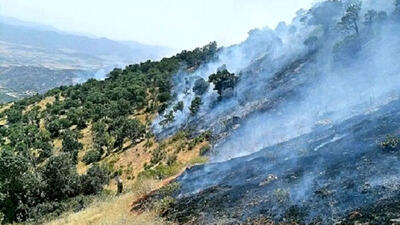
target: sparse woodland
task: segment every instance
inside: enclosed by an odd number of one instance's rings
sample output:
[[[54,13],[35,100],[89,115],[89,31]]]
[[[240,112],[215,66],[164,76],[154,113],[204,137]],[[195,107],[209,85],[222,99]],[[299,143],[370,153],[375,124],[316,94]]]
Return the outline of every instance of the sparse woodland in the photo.
[[[150,147],[154,139],[149,127],[153,116],[167,107],[171,98],[171,76],[180,69],[192,69],[213,59],[217,51],[216,42],[192,51],[185,51],[170,58],[165,58],[158,62],[149,61],[113,70],[104,81],[90,80],[80,85],[59,87],[50,91],[43,95],[37,95],[3,106],[1,111],[0,146],[0,213],[3,222],[20,222],[41,219],[49,215],[58,215],[66,210],[79,210],[91,199],[91,195],[99,194],[114,174],[123,172],[104,159],[144,142]],[[174,174],[170,167],[175,164],[177,155],[166,158],[165,148],[161,145],[151,153],[151,160],[148,165],[144,162],[143,175],[162,177]],[[78,171],[78,167],[83,167],[83,171]],[[179,105],[178,110],[184,105]]]

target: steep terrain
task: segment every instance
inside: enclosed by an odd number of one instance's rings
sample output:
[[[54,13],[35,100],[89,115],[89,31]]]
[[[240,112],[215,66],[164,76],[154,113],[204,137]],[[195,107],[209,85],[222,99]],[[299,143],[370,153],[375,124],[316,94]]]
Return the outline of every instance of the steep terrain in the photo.
[[[0,113],[1,122],[0,133],[0,220],[6,222],[31,222],[38,223],[66,212],[81,210],[94,200],[95,196],[108,198],[116,193],[115,183],[109,179],[118,176],[123,179],[127,196],[135,196],[137,188],[146,189],[146,183],[155,183],[154,188],[161,186],[170,178],[180,173],[187,166],[208,161],[201,152],[208,148],[208,142],[211,138],[209,132],[195,133],[183,129],[175,135],[165,140],[156,140],[150,129],[151,122],[155,115],[166,108],[171,98],[171,77],[179,70],[188,70],[213,59],[217,51],[216,43],[212,43],[206,47],[184,52],[170,58],[165,58],[158,62],[147,62],[128,66],[124,69],[114,69],[104,81],[91,79],[85,83],[67,87],[63,86],[49,91],[42,95],[36,95],[2,106]]]
[[[162,116],[152,125],[160,139],[184,127],[196,130],[211,129],[214,137],[211,164],[190,168],[175,181],[180,185],[178,189],[169,194],[157,193],[133,207],[133,211],[140,211],[151,206],[154,202],[170,199],[169,208],[161,213],[167,220],[181,224],[354,224],[364,222],[371,224],[395,224],[400,216],[397,205],[400,188],[398,173],[398,147],[399,65],[394,61],[399,55],[399,2],[349,1],[327,1],[316,4],[310,11],[300,11],[290,26],[282,24],[273,31],[268,29],[251,31],[246,42],[221,50],[217,60],[202,66],[195,73],[178,73],[175,84],[176,102],[200,103],[195,115],[190,110],[175,114],[175,119],[163,127],[157,122],[163,120]],[[199,79],[212,81],[215,74],[223,74],[226,83],[214,83],[199,94]],[[237,75],[237,80],[229,76],[227,70]],[[170,116],[167,109],[163,118]]]
[[[215,43],[156,62],[149,61],[113,70],[104,81],[90,80],[82,84],[54,89],[44,94],[3,106],[1,112],[1,133],[0,169],[6,171],[0,178],[0,210],[6,222],[40,222],[62,215],[48,224],[397,224],[400,220],[399,208],[400,180],[399,176],[400,132],[399,127],[400,89],[400,2],[334,0],[317,3],[308,11],[300,10],[290,25],[281,24],[274,30],[266,28],[249,31],[249,38],[240,44],[218,49]],[[115,182],[108,180],[118,175],[124,179],[125,192],[116,198],[109,195],[116,192]]]

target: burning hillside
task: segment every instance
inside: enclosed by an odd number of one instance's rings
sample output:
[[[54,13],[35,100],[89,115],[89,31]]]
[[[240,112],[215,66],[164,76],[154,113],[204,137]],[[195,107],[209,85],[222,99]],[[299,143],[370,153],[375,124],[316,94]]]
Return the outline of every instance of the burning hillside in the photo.
[[[307,224],[349,224],[357,220],[377,224],[391,224],[396,222],[400,216],[398,206],[400,190],[399,163],[399,101],[400,67],[397,61],[400,55],[400,26],[399,19],[400,3],[369,1],[326,1],[318,3],[308,11],[299,11],[297,16],[290,25],[281,24],[276,30],[263,29],[250,32],[247,40],[241,44],[218,50],[218,57],[192,73],[180,72],[175,77],[174,90],[175,104],[196,105],[195,112],[189,108],[174,112],[172,105],[153,124],[153,129],[161,139],[181,129],[187,129],[196,131],[211,130],[214,138],[210,164],[189,169],[176,180],[180,187],[167,196],[161,193],[153,195],[150,200],[169,198],[169,208],[163,211],[163,216],[180,224],[239,224],[248,222],[252,224],[272,222]],[[225,83],[213,82],[218,74]]]

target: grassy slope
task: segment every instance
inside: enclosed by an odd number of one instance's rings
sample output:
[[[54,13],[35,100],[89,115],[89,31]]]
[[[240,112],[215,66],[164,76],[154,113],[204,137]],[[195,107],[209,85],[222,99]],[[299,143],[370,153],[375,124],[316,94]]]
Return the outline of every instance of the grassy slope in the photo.
[[[154,211],[150,211],[140,214],[131,213],[132,202],[145,195],[164,186],[181,173],[189,166],[200,163],[205,163],[207,158],[199,156],[200,148],[208,144],[207,141],[200,142],[193,149],[183,151],[178,154],[177,165],[172,166],[171,172],[165,178],[159,179],[146,176],[140,177],[140,173],[144,171],[144,164],[151,160],[151,153],[161,144],[156,142],[151,148],[144,147],[144,141],[132,147],[125,151],[120,153],[113,153],[102,161],[114,162],[114,167],[119,168],[123,170],[122,176],[125,190],[123,194],[119,196],[114,196],[116,192],[116,184],[114,180],[110,180],[106,188],[111,195],[96,200],[87,208],[79,212],[67,212],[59,218],[45,223],[49,225],[61,225],[68,224],[72,225],[79,224],[85,225],[94,224],[133,224],[154,225],[167,223]],[[163,141],[166,143],[167,155],[171,155],[179,144],[190,142],[192,140],[184,138],[173,141],[171,137],[170,139]],[[78,171],[81,173],[88,168],[81,163],[78,166]],[[132,179],[128,179],[128,177],[136,177]]]
[[[183,172],[186,167],[208,161],[200,155],[200,148],[208,144],[207,138],[202,137],[192,138],[189,133],[182,131],[173,136],[158,143],[153,137],[145,138],[138,143],[132,143],[130,139],[125,139],[122,148],[114,148],[102,157],[100,163],[109,166],[112,171],[119,172],[124,182],[124,193],[115,198],[116,186],[115,181],[111,179],[100,197],[85,209],[77,213],[67,212],[59,219],[46,222],[50,224],[162,224],[163,222],[155,212],[146,212],[140,215],[135,215],[129,212],[132,203],[139,197],[168,183],[171,179]],[[46,94],[37,99],[35,97],[28,100],[29,104],[25,104],[22,112],[23,118],[36,108],[39,112],[58,118],[66,118],[65,114],[52,114],[48,112],[48,107],[52,107],[57,104],[61,105],[70,97],[61,89]],[[147,90],[146,104],[149,108],[151,104],[152,110],[144,110],[134,109],[128,117],[139,121],[146,126],[146,133],[150,132],[149,126],[164,103],[158,101],[159,92]],[[85,153],[94,147],[94,136],[92,128],[93,123],[90,118],[86,123],[86,127],[78,130],[74,124],[67,129],[78,131],[81,135],[78,140],[84,146],[78,153],[78,162],[75,168],[79,174],[84,174],[93,164],[86,165],[81,161]],[[200,64],[204,59],[197,59],[188,51],[177,57],[188,70]],[[6,113],[15,103],[4,105],[0,108],[1,118],[0,123],[5,129],[14,124],[7,121]],[[58,155],[62,153],[62,136],[51,138],[52,155]],[[46,116],[42,116],[35,121],[29,121],[36,123],[40,130],[46,131],[47,126]],[[165,153],[158,163],[151,163],[155,153],[159,148]],[[5,146],[9,144],[8,138],[4,136]],[[113,79],[105,82],[113,84]],[[176,160],[167,162],[175,156]],[[130,74],[123,74],[123,76],[133,76]],[[176,59],[171,59],[172,64]],[[159,90],[156,85],[155,90]]]

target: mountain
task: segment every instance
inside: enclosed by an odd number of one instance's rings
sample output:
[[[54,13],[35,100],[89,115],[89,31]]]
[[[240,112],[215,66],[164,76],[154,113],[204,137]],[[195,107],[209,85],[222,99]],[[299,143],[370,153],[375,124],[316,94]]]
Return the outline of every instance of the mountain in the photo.
[[[268,28],[251,30],[245,41],[236,45],[218,48],[215,43],[157,61],[148,61],[112,70],[104,80],[90,80],[73,86],[56,88],[45,93],[4,105],[0,108],[0,171],[0,216],[6,223],[26,222],[58,224],[395,224],[399,222],[400,182],[399,174],[400,162],[400,92],[400,67],[398,60],[400,53],[400,4],[372,0],[350,1],[325,1],[317,3],[308,11],[299,11],[291,24],[282,23],[274,30]],[[110,178],[123,181],[124,191],[115,196],[117,185]]]
[[[82,80],[76,70],[82,71],[79,73],[96,73],[97,71],[110,70],[114,67],[119,67],[130,63],[158,59],[171,53],[173,50],[163,47],[146,45],[135,42],[119,42],[104,38],[100,38],[90,37],[64,32],[51,27],[38,24],[21,21],[11,18],[0,17],[0,66],[5,67],[12,67],[13,73],[17,70],[28,66],[35,70],[39,68],[44,67],[49,70],[41,71],[47,75],[41,78],[46,80],[46,76],[52,76],[59,70],[64,70],[68,80]],[[66,85],[72,84],[71,82],[63,83],[54,84],[50,84],[39,90],[24,89],[23,92],[32,93],[42,93],[61,84]],[[10,85],[1,87],[5,89],[14,90],[14,86]],[[16,85],[23,85],[24,80],[20,79]],[[13,74],[9,74],[3,71],[3,76],[12,76]],[[25,72],[21,70],[21,75]],[[47,83],[43,79],[42,83]]]

